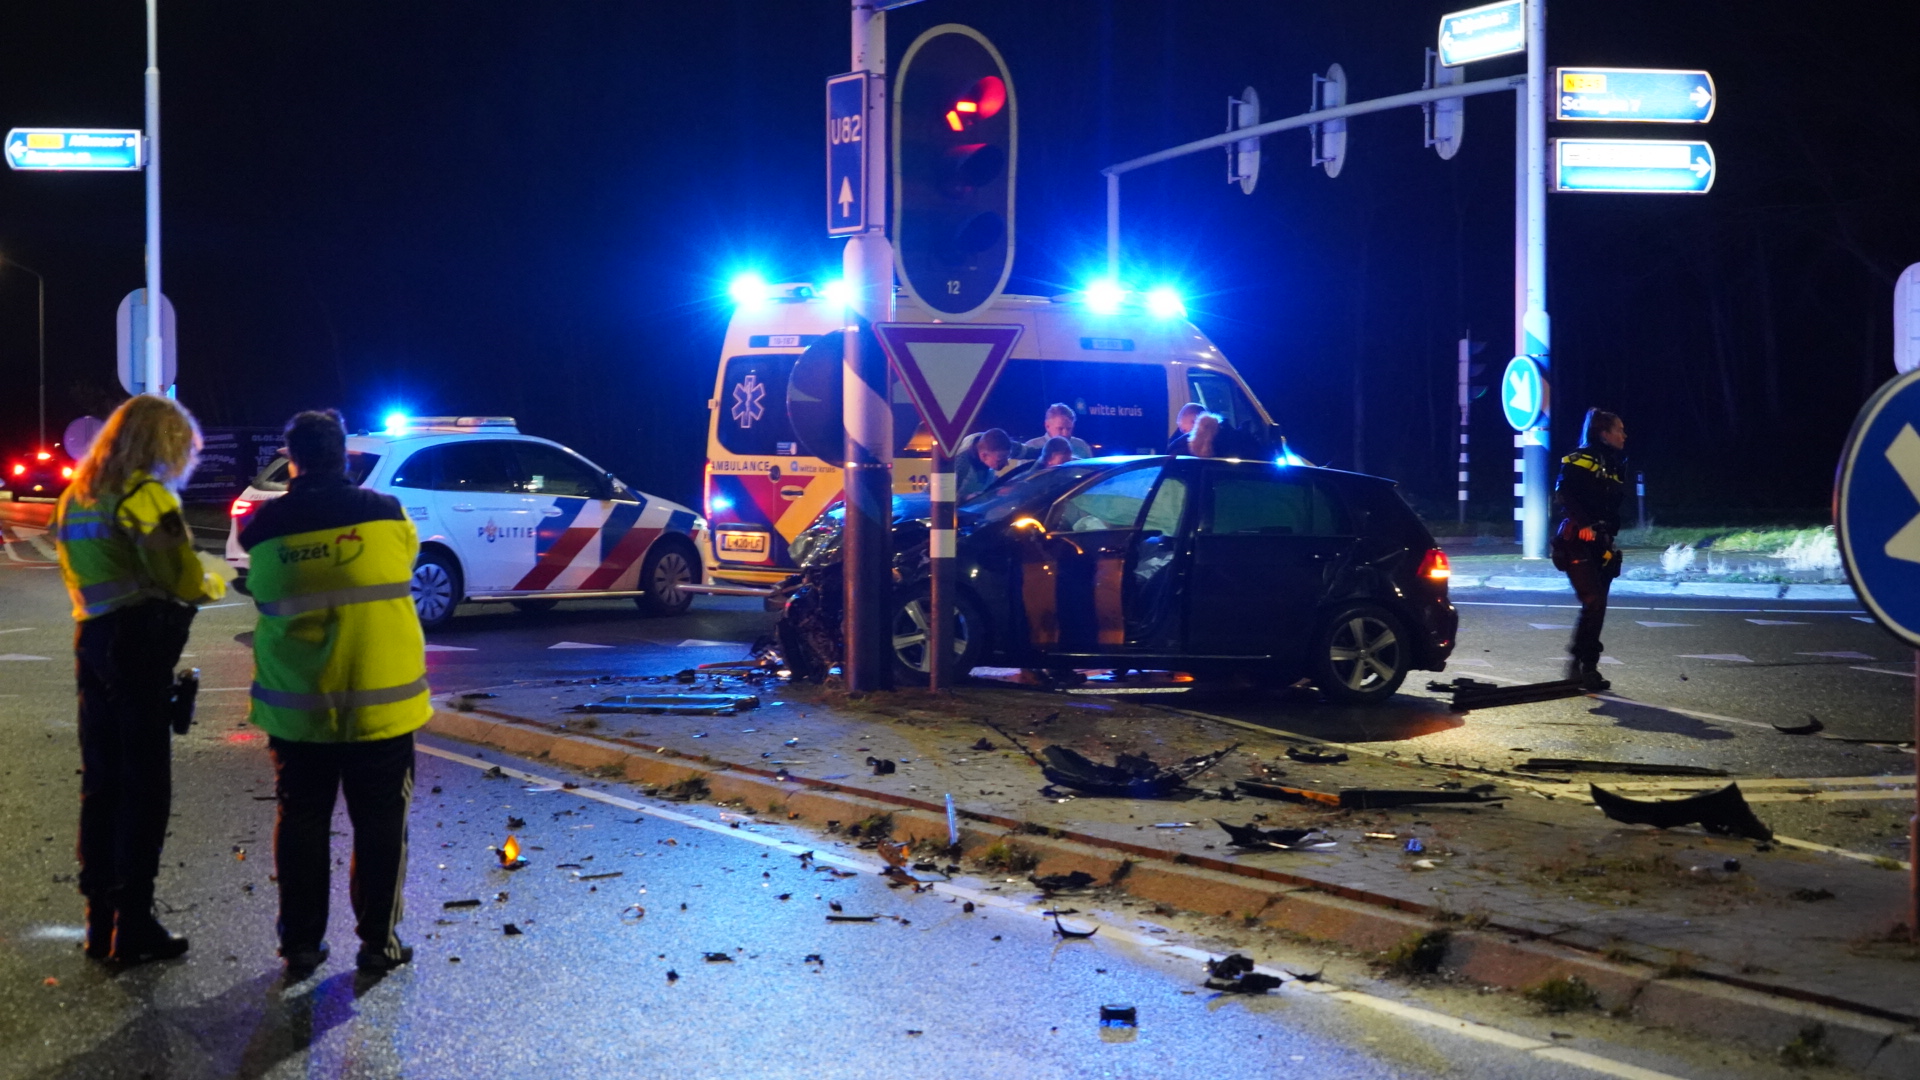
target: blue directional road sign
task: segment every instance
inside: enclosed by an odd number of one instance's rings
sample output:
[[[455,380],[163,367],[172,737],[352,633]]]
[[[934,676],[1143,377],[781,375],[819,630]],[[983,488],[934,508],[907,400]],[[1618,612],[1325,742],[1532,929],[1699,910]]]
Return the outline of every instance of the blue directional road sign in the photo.
[[[5,148],[6,163],[14,170],[69,171],[139,171],[143,165],[141,132],[135,130],[51,129],[14,128],[7,133]]]
[[[865,126],[867,94],[871,76],[863,71],[831,77],[827,82],[827,222],[829,235],[847,235],[864,231],[866,227],[867,165],[870,142]]]
[[[1708,71],[1681,70],[1563,67],[1554,71],[1555,120],[1679,123],[1707,123],[1718,105],[1714,85]]]
[[[1555,191],[1637,193],[1706,193],[1712,188],[1716,173],[1715,157],[1709,143],[1698,141],[1588,139],[1556,139],[1553,150]]]
[[[1546,411],[1548,403],[1548,385],[1540,366],[1533,356],[1519,354],[1511,360],[1502,378],[1500,389],[1500,400],[1505,418],[1516,431],[1526,431],[1538,425]]]
[[[1501,0],[1494,3],[1441,16],[1438,38],[1438,52],[1442,65],[1449,67],[1524,51],[1525,43],[1524,0]]]
[[[1845,566],[1856,593],[1879,623],[1909,645],[1920,649],[1920,372],[1909,372],[1888,382],[1866,404],[1859,414],[1841,457],[1834,507],[1836,533]]]

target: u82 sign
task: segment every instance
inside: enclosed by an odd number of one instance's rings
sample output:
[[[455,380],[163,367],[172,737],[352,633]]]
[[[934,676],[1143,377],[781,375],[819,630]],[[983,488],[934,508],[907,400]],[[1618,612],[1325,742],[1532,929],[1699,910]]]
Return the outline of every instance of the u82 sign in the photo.
[[[867,95],[870,76],[862,71],[829,78],[827,85],[827,219],[829,235],[848,235],[864,231],[867,220],[866,192],[868,133],[865,129]]]

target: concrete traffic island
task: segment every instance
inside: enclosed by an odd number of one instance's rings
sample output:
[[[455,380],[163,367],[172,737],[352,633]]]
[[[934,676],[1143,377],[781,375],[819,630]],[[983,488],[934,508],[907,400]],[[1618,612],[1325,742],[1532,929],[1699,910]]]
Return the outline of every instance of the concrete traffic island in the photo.
[[[1603,817],[1586,796],[1588,780],[1646,799],[1708,789],[1725,780],[1656,781],[1627,775],[1505,776],[1359,753],[1331,765],[1288,757],[1311,746],[1303,737],[1121,697],[1092,697],[974,685],[945,696],[910,690],[853,699],[831,690],[767,679],[758,684],[701,673],[696,682],[626,677],[517,683],[440,700],[429,732],[569,767],[595,779],[744,807],[759,816],[823,829],[822,843],[906,842],[912,859],[950,862],[946,797],[957,805],[962,862],[1025,889],[1029,875],[1083,874],[1138,901],[1257,925],[1492,986],[1536,993],[1577,978],[1599,1009],[1772,1053],[1797,1040],[1835,1063],[1871,1076],[1920,1076],[1920,952],[1894,932],[1906,899],[1900,864],[1806,846],[1618,824]],[[1147,754],[1162,766],[1238,743],[1241,747],[1176,795],[1157,799],[1090,798],[1050,785],[1025,750],[1060,744],[1105,763],[1117,753]],[[1363,810],[1233,795],[1236,778],[1329,794],[1360,789],[1470,791],[1505,801]],[[727,714],[577,711],[616,696],[724,692],[758,696],[759,706]],[[1293,851],[1236,849],[1215,822],[1324,831],[1331,849]],[[1798,789],[1776,781],[1753,809],[1776,827]]]

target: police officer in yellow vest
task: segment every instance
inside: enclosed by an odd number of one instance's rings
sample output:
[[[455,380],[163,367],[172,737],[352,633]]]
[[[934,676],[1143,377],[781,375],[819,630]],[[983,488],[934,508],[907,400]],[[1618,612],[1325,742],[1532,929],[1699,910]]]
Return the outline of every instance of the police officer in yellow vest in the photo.
[[[54,532],[77,627],[75,643],[82,770],[78,885],[87,900],[86,955],[127,964],[181,956],[189,940],[169,934],[153,916],[154,890],[171,807],[170,708],[173,674],[199,603],[222,597],[224,581],[202,568],[183,520],[177,490],[192,472],[200,446],[200,433],[187,411],[168,398],[141,394],[115,410],[78,467],[54,514]]]
[[[259,608],[249,719],[268,732],[278,803],[275,848],[280,904],[280,951],[291,977],[304,977],[325,961],[331,848],[329,828],[337,794],[343,790],[353,830],[350,894],[360,943],[356,965],[364,972],[384,972],[413,958],[394,931],[401,917],[407,852],[407,819],[414,780],[413,733],[431,716],[422,631],[409,592],[419,544],[414,527],[394,497],[359,488],[347,475],[346,433],[337,412],[300,412],[285,428],[285,445],[294,470],[286,495],[262,505],[239,538],[250,557],[249,587]]]

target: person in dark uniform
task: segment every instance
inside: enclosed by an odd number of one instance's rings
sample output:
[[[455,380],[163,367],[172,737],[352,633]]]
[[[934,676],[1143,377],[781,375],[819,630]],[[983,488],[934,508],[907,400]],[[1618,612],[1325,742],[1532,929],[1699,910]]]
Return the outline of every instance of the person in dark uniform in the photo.
[[[1580,448],[1563,458],[1554,501],[1562,517],[1552,539],[1553,564],[1567,574],[1581,606],[1570,646],[1567,678],[1579,680],[1587,690],[1609,690],[1610,684],[1597,670],[1603,647],[1601,639],[1611,582],[1621,571],[1621,555],[1615,544],[1625,487],[1625,423],[1615,414],[1595,407],[1587,412]]]
[[[80,464],[54,512],[54,536],[77,627],[75,640],[81,753],[81,808],[78,835],[79,889],[87,899],[86,956],[123,964],[178,958],[189,949],[188,938],[170,934],[153,915],[155,885],[170,815],[174,669],[188,637],[198,605],[222,597],[225,582],[204,568],[194,549],[177,494],[193,470],[202,439],[188,411],[166,397],[139,394],[115,410]]]

